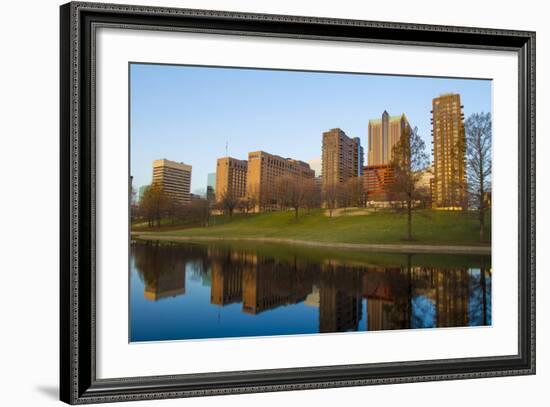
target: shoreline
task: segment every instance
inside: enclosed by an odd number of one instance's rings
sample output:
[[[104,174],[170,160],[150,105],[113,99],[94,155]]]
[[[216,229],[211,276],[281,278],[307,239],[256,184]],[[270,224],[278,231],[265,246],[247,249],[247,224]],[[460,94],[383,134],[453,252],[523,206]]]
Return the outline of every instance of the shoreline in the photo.
[[[228,237],[198,236],[194,237],[188,236],[182,236],[158,235],[153,232],[131,232],[131,238],[143,240],[157,240],[177,242],[190,242],[194,241],[203,242],[217,242],[228,241],[245,242],[274,243],[323,248],[338,248],[352,250],[374,251],[390,253],[422,253],[445,254],[460,254],[491,255],[491,246],[440,245],[412,244],[408,243],[398,244],[379,244],[330,242],[308,241],[295,239],[260,237]]]

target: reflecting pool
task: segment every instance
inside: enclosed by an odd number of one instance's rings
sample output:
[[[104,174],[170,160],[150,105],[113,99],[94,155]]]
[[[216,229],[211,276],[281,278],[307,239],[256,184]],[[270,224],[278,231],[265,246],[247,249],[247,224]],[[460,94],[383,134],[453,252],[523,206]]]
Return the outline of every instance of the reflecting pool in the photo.
[[[491,325],[491,256],[377,253],[310,248],[270,244],[221,243],[212,244],[192,243],[170,243],[154,241],[133,241],[131,245],[130,274],[130,342],[275,335],[447,327]]]

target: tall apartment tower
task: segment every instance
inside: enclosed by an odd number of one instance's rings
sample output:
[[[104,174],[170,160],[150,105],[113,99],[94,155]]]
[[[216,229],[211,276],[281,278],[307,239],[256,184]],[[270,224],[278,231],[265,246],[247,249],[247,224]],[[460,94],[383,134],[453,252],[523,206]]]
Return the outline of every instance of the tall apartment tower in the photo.
[[[275,193],[278,180],[284,177],[296,177],[304,179],[315,179],[315,171],[306,163],[302,161],[289,158],[285,158],[262,151],[257,151],[248,153],[247,192],[247,196],[254,198],[257,206],[254,210],[265,209],[271,209],[277,205]]]
[[[363,162],[364,151],[359,138],[350,138],[340,128],[335,128],[323,133],[322,144],[322,183],[323,187],[344,182],[350,178],[362,176]]]
[[[230,157],[225,157],[217,159],[216,176],[216,188],[215,186],[216,199],[219,203],[225,196],[229,195],[234,198],[240,198],[245,197],[246,193],[247,174],[248,164],[246,160],[240,160]]]
[[[381,119],[377,119],[369,120],[368,133],[368,166],[381,165],[387,165],[391,163],[393,156],[393,148],[398,143],[402,136],[409,134],[410,126],[404,113],[398,116],[390,116],[386,110],[382,115]]]
[[[464,118],[459,94],[448,93],[433,99],[432,112],[432,136],[434,167],[434,173],[432,195],[432,206],[439,208],[459,208],[463,206],[466,186],[465,163],[465,141]]]
[[[190,202],[191,196],[190,191],[192,167],[189,165],[172,161],[165,159],[161,159],[153,161],[153,174],[152,185],[161,186],[164,192],[173,196],[180,202],[186,204]]]

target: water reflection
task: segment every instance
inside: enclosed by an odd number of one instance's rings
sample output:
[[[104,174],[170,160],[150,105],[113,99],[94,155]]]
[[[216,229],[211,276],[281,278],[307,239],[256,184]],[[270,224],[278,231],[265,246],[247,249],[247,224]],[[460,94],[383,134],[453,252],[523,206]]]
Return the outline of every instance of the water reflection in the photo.
[[[131,252],[131,341],[273,335],[322,332],[369,331],[419,328],[491,325],[491,279],[490,256],[409,255],[330,252],[323,250],[267,245],[245,246],[228,245],[170,244],[155,242],[133,242]]]

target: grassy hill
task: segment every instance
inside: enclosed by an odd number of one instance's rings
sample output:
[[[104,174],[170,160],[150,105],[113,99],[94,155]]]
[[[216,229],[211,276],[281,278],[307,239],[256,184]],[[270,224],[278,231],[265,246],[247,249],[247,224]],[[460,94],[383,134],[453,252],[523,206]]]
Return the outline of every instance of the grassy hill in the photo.
[[[293,211],[252,214],[236,214],[232,217],[224,216],[213,216],[209,227],[170,227],[165,230],[161,228],[154,231],[155,234],[166,236],[248,238],[274,238],[324,242],[385,244],[403,243],[406,230],[406,215],[388,211],[368,212],[364,210],[348,210],[338,214],[338,216],[328,217],[323,210],[318,209],[307,213],[302,211],[296,220]],[[421,244],[464,245],[490,245],[490,215],[487,216],[486,235],[488,240],[480,243],[478,224],[474,214],[446,211],[420,210],[413,215],[413,229],[414,243]]]

